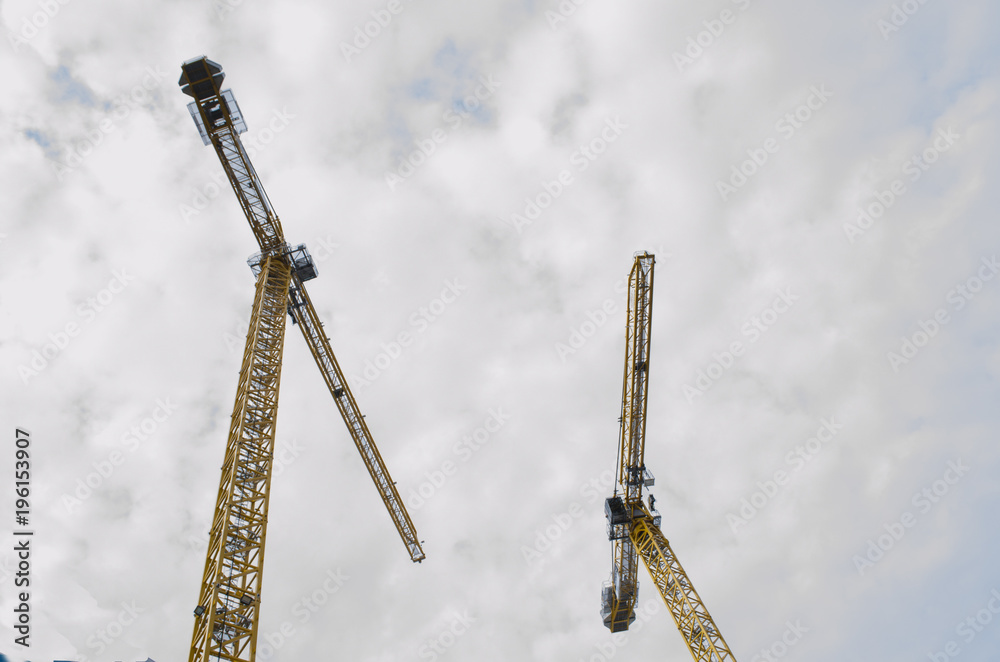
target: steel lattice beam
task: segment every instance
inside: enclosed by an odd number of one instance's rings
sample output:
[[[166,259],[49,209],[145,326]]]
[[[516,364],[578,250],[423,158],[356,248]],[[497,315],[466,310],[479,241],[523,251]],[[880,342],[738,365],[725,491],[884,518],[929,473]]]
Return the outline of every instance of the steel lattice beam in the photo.
[[[285,241],[280,222],[275,213],[238,135],[245,127],[231,91],[222,91],[221,86],[224,75],[219,65],[203,57],[190,60],[182,65],[183,72],[179,82],[184,92],[196,99],[188,106],[204,140],[213,145],[258,243],[265,254],[280,249]]]
[[[630,537],[685,641],[694,659],[698,662],[735,662],[736,659],[723,638],[715,623],[659,528],[654,525],[648,511],[635,519],[630,530]]]
[[[645,470],[644,461],[644,448],[648,386],[648,372],[652,317],[653,274],[655,261],[654,255],[643,254],[636,257],[629,279],[629,295],[626,328],[626,353],[623,383],[622,411],[620,420],[619,461],[617,480],[627,502],[641,500]]]
[[[242,143],[232,129],[227,126],[213,134],[212,142],[240,204],[249,222],[262,251],[266,253],[282,246],[284,239],[280,222],[273,210]]]
[[[375,443],[341,370],[303,283],[293,274],[294,283],[291,292],[291,309],[348,429],[411,558],[415,563],[425,559],[416,531]]]
[[[623,381],[622,407],[620,421],[616,495],[621,491],[624,505],[628,510],[641,501],[645,470],[643,462],[646,419],[648,372],[652,315],[653,274],[655,259],[653,255],[643,254],[636,256],[629,278],[629,291],[626,320],[626,351]],[[624,528],[620,527],[619,533],[614,536],[612,561],[613,565],[611,583],[606,588],[604,622],[612,632],[624,631],[635,618],[634,610],[638,589],[638,561],[635,549]]]
[[[196,619],[189,660],[195,662],[214,660],[253,662],[255,655],[270,485],[287,303],[291,274],[289,266],[277,258],[267,258],[259,275],[222,472],[198,605],[203,611]]]

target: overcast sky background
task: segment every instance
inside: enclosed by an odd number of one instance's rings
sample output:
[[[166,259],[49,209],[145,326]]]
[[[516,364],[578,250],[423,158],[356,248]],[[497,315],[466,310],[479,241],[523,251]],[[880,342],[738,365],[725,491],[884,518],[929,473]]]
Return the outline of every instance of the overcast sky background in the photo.
[[[387,2],[84,2],[0,2],[8,39],[0,49],[0,192],[0,348],[3,436],[12,441],[16,425],[32,432],[33,660],[185,660],[254,285],[245,260],[257,247],[213,150],[202,145],[176,83],[182,61],[203,54],[222,64],[250,130],[244,137],[290,242],[308,244],[321,272],[308,289],[422,539],[428,560],[414,566],[405,552],[296,326],[287,329],[277,436],[287,458],[273,479],[259,645],[280,643],[270,660],[601,660],[688,660],[690,654],[643,569],[639,596],[648,613],[620,647],[600,622],[600,588],[612,568],[601,501],[610,494],[620,410],[626,280],[636,250],[655,252],[656,269],[646,455],[668,538],[738,659],[753,662],[764,648],[787,660],[923,661],[952,643],[961,662],[992,662],[1000,648],[1000,615],[997,525],[1000,280],[989,266],[1000,248],[997,219],[1000,87],[996,33],[1000,6],[987,0],[916,3],[866,2],[562,2],[465,2],[401,1],[399,14],[358,52],[344,51]],[[4,443],[0,650],[16,661],[29,657],[13,645],[13,443]],[[493,415],[504,422],[474,453],[455,446]],[[386,177],[436,135],[435,150],[400,183]],[[804,463],[793,456],[825,423],[837,432]],[[561,175],[567,182],[540,215],[525,207]],[[748,158],[767,159],[740,187],[719,191]],[[844,230],[880,203],[888,208],[862,230]],[[773,495],[756,494],[781,470],[785,481]],[[40,370],[34,353],[63,338]],[[322,589],[331,572],[347,578],[334,594]],[[742,499],[764,505],[740,524]],[[903,337],[923,345],[902,362]],[[461,293],[449,304],[434,303],[450,285]],[[987,625],[955,631],[977,613]],[[468,624],[457,638],[448,634],[457,616]],[[744,351],[731,361],[723,354],[736,341]],[[148,418],[143,441],[129,435]],[[593,161],[577,151],[594,143]],[[326,602],[313,613],[301,601]]]

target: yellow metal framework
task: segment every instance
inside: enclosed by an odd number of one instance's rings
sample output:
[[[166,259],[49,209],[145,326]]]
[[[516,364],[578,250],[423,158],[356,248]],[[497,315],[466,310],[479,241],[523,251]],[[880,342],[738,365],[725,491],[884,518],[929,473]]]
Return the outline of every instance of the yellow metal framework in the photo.
[[[295,319],[319,367],[323,377],[351,434],[353,440],[412,560],[418,562],[425,558],[414,526],[376,446],[371,433],[348,386],[327,338],[322,331],[322,325],[307,292],[297,276],[293,276],[293,298],[291,305]]]
[[[637,254],[629,278],[629,291],[626,330],[626,352],[618,454],[617,482],[613,496],[606,501],[609,538],[613,543],[613,565],[611,581],[603,587],[601,612],[605,625],[613,632],[625,631],[635,618],[634,609],[637,597],[637,558],[642,560],[683,637],[694,659],[699,662],[735,662],[735,658],[659,528],[659,516],[654,514],[652,496],[648,509],[643,501],[642,488],[653,485],[654,479],[643,463],[648,393],[648,375],[652,318],[653,278],[655,259],[651,253]]]
[[[238,135],[246,128],[232,92],[220,88],[225,75],[219,65],[202,56],[183,63],[180,84],[183,92],[196,99],[188,106],[205,143],[213,145],[262,252],[250,260],[257,277],[257,288],[216,505],[189,658],[190,662],[217,660],[254,662],[255,656],[278,395],[286,313],[298,324],[341,414],[412,561],[421,562],[425,556],[413,524],[332,351],[321,322],[303,283],[317,275],[305,246],[289,247],[280,224]]]
[[[659,528],[648,511],[643,507],[643,516],[635,519],[630,531],[630,537],[645,565],[653,581],[664,600],[694,659],[700,662],[710,662],[735,661],[735,657],[724,640],[715,623]]]
[[[190,660],[254,660],[271,477],[287,298],[290,276],[289,265],[269,257],[259,275],[250,326],[240,375],[198,604],[204,611],[195,621]]]

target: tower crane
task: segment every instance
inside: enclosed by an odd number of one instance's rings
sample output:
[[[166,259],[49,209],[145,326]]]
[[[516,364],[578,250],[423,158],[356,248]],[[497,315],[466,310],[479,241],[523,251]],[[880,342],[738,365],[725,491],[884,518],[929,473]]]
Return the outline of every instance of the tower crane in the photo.
[[[613,567],[610,581],[603,585],[601,614],[605,625],[613,632],[625,631],[635,619],[634,609],[637,597],[638,558],[641,558],[683,637],[694,659],[699,662],[735,662],[735,658],[660,529],[661,518],[655,509],[654,498],[650,494],[648,507],[643,500],[642,488],[654,485],[654,477],[644,465],[644,449],[647,408],[654,265],[654,254],[636,253],[629,279],[626,332],[626,351],[615,493],[605,501],[609,540],[613,542]]]
[[[276,418],[286,314],[299,327],[412,561],[419,562],[426,558],[415,529],[339,366],[304,284],[317,276],[317,269],[305,245],[288,245],[279,221],[238,135],[247,131],[243,116],[230,89],[221,90],[224,74],[220,65],[203,56],[182,63],[181,91],[195,99],[187,105],[205,145],[213,145],[261,250],[248,260],[256,280],[256,291],[239,378],[201,586],[188,662],[230,661],[251,662],[255,660],[269,496],[273,462]]]

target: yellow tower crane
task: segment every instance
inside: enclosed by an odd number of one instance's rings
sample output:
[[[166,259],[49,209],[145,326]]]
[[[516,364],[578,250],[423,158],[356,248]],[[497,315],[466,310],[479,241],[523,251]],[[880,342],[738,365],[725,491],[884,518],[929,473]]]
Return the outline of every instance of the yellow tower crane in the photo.
[[[683,637],[694,659],[699,662],[736,662],[733,655],[659,527],[661,519],[655,509],[654,498],[650,495],[648,508],[643,501],[642,488],[654,485],[654,478],[644,464],[644,447],[647,408],[654,265],[656,260],[651,253],[636,254],[629,280],[626,332],[626,350],[616,485],[613,496],[605,501],[609,538],[613,543],[613,568],[611,578],[603,587],[601,613],[605,625],[613,632],[625,631],[635,619],[634,609],[637,597],[637,557],[641,558]]]
[[[414,527],[334,355],[304,284],[318,274],[305,244],[290,246],[240,139],[247,128],[231,90],[221,90],[224,74],[220,65],[202,56],[183,63],[179,84],[184,93],[194,98],[188,107],[204,143],[214,147],[261,249],[248,261],[258,281],[236,395],[198,603],[189,662],[220,660],[251,662],[255,661],[269,494],[272,472],[277,408],[286,313],[299,326],[352,437],[413,562],[426,558]]]

